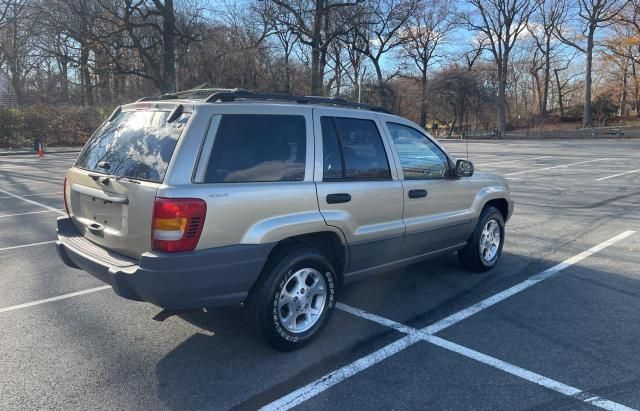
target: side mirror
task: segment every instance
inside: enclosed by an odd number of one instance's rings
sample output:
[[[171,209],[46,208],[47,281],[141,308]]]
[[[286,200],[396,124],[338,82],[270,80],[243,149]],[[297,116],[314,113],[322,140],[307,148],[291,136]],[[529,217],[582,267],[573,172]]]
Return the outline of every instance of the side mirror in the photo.
[[[458,159],[456,163],[455,172],[455,176],[458,177],[469,177],[473,175],[474,173],[474,167],[472,162],[466,160]]]

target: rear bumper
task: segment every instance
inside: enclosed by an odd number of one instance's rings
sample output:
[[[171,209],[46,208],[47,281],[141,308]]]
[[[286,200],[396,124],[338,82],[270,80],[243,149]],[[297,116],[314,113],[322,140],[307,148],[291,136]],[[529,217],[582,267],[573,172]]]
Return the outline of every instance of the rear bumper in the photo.
[[[56,245],[59,256],[69,266],[81,269],[110,285],[118,295],[128,299],[148,302],[167,309],[186,309],[232,305],[242,303],[246,298],[250,289],[258,278],[271,250],[276,244],[252,245],[237,245],[190,252],[172,253],[149,252],[142,255],[139,261],[134,260],[103,248],[89,241],[80,234],[69,217],[59,217],[57,221],[58,239]]]

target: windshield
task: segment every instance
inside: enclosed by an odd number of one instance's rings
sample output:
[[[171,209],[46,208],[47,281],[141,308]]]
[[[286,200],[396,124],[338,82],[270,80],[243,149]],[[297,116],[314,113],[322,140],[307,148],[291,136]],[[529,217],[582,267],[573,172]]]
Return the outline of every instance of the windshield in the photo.
[[[162,182],[167,168],[178,140],[184,128],[190,117],[190,113],[183,113],[174,122],[166,123],[171,112],[165,111],[126,111],[118,113],[113,120],[102,125],[87,144],[76,162],[76,166],[83,169],[112,175],[155,182]]]

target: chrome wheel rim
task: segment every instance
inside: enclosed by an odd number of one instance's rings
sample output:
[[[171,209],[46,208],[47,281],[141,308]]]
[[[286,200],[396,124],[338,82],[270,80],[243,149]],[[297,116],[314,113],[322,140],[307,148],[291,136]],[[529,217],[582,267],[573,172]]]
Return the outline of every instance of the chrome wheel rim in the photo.
[[[483,262],[488,265],[493,263],[498,253],[501,240],[501,231],[499,222],[495,219],[490,219],[485,225],[482,231],[480,242],[480,255]]]
[[[325,307],[327,296],[326,280],[318,270],[311,268],[304,268],[295,272],[287,281],[282,289],[278,298],[278,307],[277,305],[278,318],[282,326],[291,333],[301,333],[306,331],[313,327],[319,320]]]

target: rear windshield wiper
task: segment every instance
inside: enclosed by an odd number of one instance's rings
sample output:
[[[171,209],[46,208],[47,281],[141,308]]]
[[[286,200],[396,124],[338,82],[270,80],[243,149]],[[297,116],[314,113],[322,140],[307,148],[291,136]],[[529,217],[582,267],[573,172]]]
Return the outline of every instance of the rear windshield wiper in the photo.
[[[107,174],[95,174],[91,173],[87,175],[89,175],[94,181],[98,181],[104,185],[108,185],[110,180],[112,179],[116,181],[122,181],[129,182],[137,184],[141,184],[140,181],[137,181],[125,176],[119,176]]]

